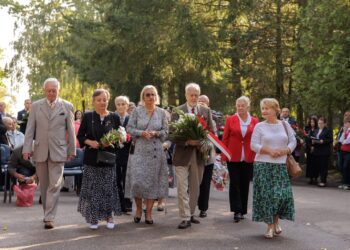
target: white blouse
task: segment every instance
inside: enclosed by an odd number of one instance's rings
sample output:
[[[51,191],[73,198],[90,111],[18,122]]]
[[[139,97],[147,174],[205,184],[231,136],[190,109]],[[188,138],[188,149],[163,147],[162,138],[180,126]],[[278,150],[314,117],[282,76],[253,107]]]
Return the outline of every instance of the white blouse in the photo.
[[[273,159],[270,155],[264,154],[260,154],[261,148],[264,146],[268,147],[272,149],[280,149],[288,147],[292,153],[296,146],[296,140],[294,131],[288,123],[286,123],[288,132],[288,137],[281,120],[274,124],[270,124],[265,121],[257,124],[254,128],[251,141],[251,149],[256,152],[255,161],[263,162],[276,163],[286,163],[286,155],[279,157]]]
[[[246,122],[245,123],[237,113],[237,115],[239,119],[240,123],[241,133],[242,133],[242,137],[245,137],[245,135],[247,131],[249,124],[250,126],[251,121],[251,117],[249,113],[248,112],[248,117]],[[242,150],[241,161],[244,161],[245,160],[244,147],[242,147]]]

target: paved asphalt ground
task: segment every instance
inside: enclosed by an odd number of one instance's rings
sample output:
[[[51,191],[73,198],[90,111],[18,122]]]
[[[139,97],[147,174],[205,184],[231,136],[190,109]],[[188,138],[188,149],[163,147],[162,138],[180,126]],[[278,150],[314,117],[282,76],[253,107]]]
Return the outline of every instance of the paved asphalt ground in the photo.
[[[282,221],[283,234],[271,240],[264,239],[265,224],[252,222],[250,209],[246,220],[239,223],[233,223],[233,215],[229,212],[228,191],[220,192],[212,190],[208,217],[200,220],[202,224],[194,225],[188,230],[180,230],[176,228],[180,221],[176,204],[176,190],[171,190],[167,206],[167,213],[154,211],[154,225],[136,224],[132,222],[132,215],[125,215],[115,218],[118,224],[114,230],[105,229],[105,223],[102,223],[99,229],[93,232],[89,229],[80,214],[76,212],[78,199],[74,192],[61,194],[55,230],[44,230],[42,220],[42,210],[38,202],[38,193],[35,199],[35,204],[29,208],[17,208],[14,203],[10,204],[0,203],[0,249],[82,249],[86,250],[95,249],[165,249],[223,249],[246,250],[261,249],[306,250],[350,250],[350,191],[340,190],[334,187],[320,188],[303,184],[307,181],[302,179],[293,183],[296,211],[296,222]]]

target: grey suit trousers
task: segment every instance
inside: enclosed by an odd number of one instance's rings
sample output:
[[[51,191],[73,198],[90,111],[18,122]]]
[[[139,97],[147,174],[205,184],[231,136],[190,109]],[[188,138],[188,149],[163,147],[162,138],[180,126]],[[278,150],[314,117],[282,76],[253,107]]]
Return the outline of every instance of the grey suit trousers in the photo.
[[[57,210],[57,208],[60,192],[63,182],[63,178],[64,162],[53,162],[50,158],[45,162],[36,162],[36,172],[38,176],[40,185],[42,202],[44,213],[44,221],[54,221]]]

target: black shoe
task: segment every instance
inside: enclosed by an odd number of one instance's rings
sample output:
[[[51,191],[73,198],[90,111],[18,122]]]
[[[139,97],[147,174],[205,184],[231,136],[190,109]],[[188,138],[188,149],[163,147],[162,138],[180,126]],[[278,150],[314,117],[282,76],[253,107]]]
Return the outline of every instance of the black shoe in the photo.
[[[141,217],[134,217],[134,223],[140,223],[141,219]]]
[[[154,224],[154,221],[153,220],[149,220],[145,219],[145,223],[150,225]]]
[[[207,215],[206,211],[200,211],[199,217],[202,218],[208,217],[207,216]]]
[[[185,229],[191,227],[191,222],[189,221],[184,221],[186,220],[182,221],[178,226],[178,229]]]
[[[237,223],[241,220],[241,216],[243,216],[239,213],[235,213],[234,216],[234,222]]]
[[[194,218],[194,216],[191,216],[190,221],[192,223],[196,224],[200,224],[200,221]]]
[[[65,187],[62,187],[60,191],[63,192],[69,192],[69,188]]]

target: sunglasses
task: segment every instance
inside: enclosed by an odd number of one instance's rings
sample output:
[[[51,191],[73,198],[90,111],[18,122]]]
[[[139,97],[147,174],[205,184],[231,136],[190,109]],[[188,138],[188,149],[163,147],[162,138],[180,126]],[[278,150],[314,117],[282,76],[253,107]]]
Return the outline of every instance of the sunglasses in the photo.
[[[147,97],[152,97],[150,96],[154,97],[156,95],[153,93],[148,93],[144,95]]]

